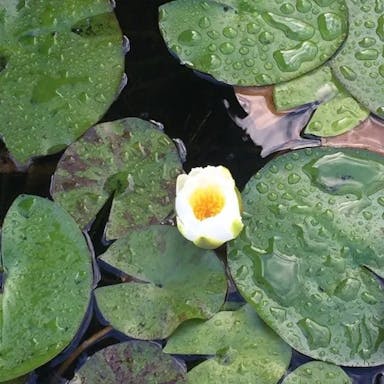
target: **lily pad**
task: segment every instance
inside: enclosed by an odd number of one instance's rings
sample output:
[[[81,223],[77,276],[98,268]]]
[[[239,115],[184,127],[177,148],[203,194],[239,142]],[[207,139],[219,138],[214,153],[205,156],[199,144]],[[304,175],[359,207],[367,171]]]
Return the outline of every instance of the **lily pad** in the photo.
[[[270,162],[248,182],[243,193],[245,230],[229,246],[228,262],[231,273],[238,288],[247,301],[253,305],[261,317],[290,345],[301,352],[314,358],[348,366],[372,366],[384,363],[384,340],[383,336],[384,308],[384,290],[374,274],[384,277],[384,251],[383,228],[384,206],[384,157],[369,151],[323,148],[296,151],[279,157]]]
[[[169,353],[180,354],[196,354],[213,355],[213,358],[206,360],[188,372],[188,383],[208,384],[223,382],[245,384],[251,383],[266,384],[274,384],[278,382],[288,366],[291,356],[291,349],[269,328],[262,322],[250,306],[246,305],[235,312],[227,311],[220,312],[206,322],[196,321],[187,322],[180,326],[169,340],[164,350]]]
[[[123,343],[109,346],[95,353],[80,369],[70,383],[73,384],[165,384],[169,383],[176,384],[186,383],[185,372],[185,368],[175,359],[169,355],[163,353],[160,347],[153,343],[141,341],[131,341]]]
[[[334,365],[318,361],[314,361],[304,364],[297,368],[285,378],[282,384],[315,384],[319,383],[336,384],[352,384],[352,380],[348,376],[341,368]]]
[[[0,61],[0,118],[2,122],[0,133],[11,153],[18,162],[25,163],[30,157],[58,152],[76,139],[102,116],[117,95],[124,68],[124,54],[122,46],[122,35],[109,0],[69,0],[65,1],[57,0],[41,1],[34,0],[28,1],[3,1],[0,10],[0,24],[1,38]]]
[[[178,55],[183,63],[192,68],[208,73],[217,79],[229,84],[242,85],[265,85],[290,80],[317,67],[333,55],[345,38],[347,30],[347,9],[343,0],[323,1],[289,0],[282,2],[247,0],[177,0],[160,6],[160,27],[164,40],[173,52]]]
[[[49,200],[34,196],[23,195],[17,198],[9,210],[5,218],[2,233],[2,267],[4,271],[1,298],[1,326],[2,332],[0,344],[0,381],[2,382],[22,375],[49,361],[68,345],[78,330],[88,307],[93,280],[92,268],[90,254],[86,241],[73,220],[63,209]]]
[[[331,66],[335,75],[350,93],[364,106],[377,115],[384,117],[384,98],[382,92],[384,84],[384,58],[382,54],[384,46],[384,8],[382,2],[374,2],[364,3],[347,0],[349,19],[349,31],[348,36],[344,44],[340,50],[331,61]]]
[[[177,176],[183,172],[177,149],[171,140],[153,124],[136,118],[128,118],[121,120],[100,124],[90,129],[83,137],[68,148],[59,162],[52,180],[51,191],[53,198],[71,214],[82,228],[90,222],[113,193],[113,200],[106,232],[108,238],[118,238],[126,234],[130,228],[161,222],[173,209]]]
[[[327,101],[331,99],[337,95],[339,91],[337,86],[333,78],[331,70],[327,65],[325,65],[311,72],[290,81],[275,85],[273,89],[273,99],[275,107],[277,111],[283,111],[291,109],[310,103]]]
[[[356,127],[362,121],[368,117],[369,111],[362,107],[343,87],[333,76],[329,67],[324,66],[315,71],[286,83],[279,84],[274,87],[274,100],[277,110],[289,109],[313,102],[319,103],[319,105],[308,123],[305,133],[326,137],[339,135],[348,131]]]
[[[134,278],[132,282],[98,288],[95,292],[97,303],[103,315],[117,329],[132,337],[143,339],[160,339],[168,337],[180,323],[188,319],[195,318],[205,319],[210,317],[219,310],[225,299],[226,287],[226,279],[223,266],[213,251],[202,250],[183,238],[176,227],[165,226],[152,226],[141,230],[131,231],[129,235],[116,241],[100,258],[104,261],[121,270]]]

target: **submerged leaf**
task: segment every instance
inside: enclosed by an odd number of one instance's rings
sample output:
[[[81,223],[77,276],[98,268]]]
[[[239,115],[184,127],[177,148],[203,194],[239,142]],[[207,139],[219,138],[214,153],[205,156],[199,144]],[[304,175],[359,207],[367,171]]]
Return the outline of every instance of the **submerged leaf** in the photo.
[[[104,317],[117,329],[132,337],[144,339],[160,339],[168,337],[181,322],[193,318],[208,318],[220,309],[225,297],[226,287],[226,279],[223,266],[213,251],[201,250],[182,237],[175,227],[168,226],[152,226],[141,230],[131,231],[129,235],[116,241],[100,258],[131,276],[136,280],[126,283],[98,288],[95,292],[98,305]]]
[[[2,234],[2,265],[4,272],[3,290],[0,296],[1,307],[0,376],[1,382],[24,374],[49,361],[68,345],[78,330],[85,314],[89,302],[93,279],[90,254],[86,241],[73,220],[62,208],[50,201],[39,197],[23,195],[17,198],[5,217]]]
[[[181,325],[169,340],[165,348],[167,353],[186,354],[213,355],[213,357],[199,364],[188,373],[188,383],[207,384],[224,382],[229,383],[235,382],[239,384],[255,383],[260,384],[274,384],[278,382],[288,366],[291,356],[291,349],[269,328],[262,322],[250,306],[246,305],[235,312],[226,311],[217,313],[214,317],[205,322],[199,321],[190,321]]]
[[[139,341],[130,341],[123,343],[109,346],[97,352],[83,365],[70,382],[72,384],[171,384],[181,384],[186,382],[185,375],[185,368],[174,358],[162,352],[161,348],[154,344],[149,342]]]
[[[354,366],[378,365],[384,363],[384,340],[382,335],[384,292],[374,273],[384,277],[384,243],[383,239],[384,191],[384,158],[380,155],[360,150],[319,148],[296,151],[274,159],[248,182],[243,193],[245,230],[229,246],[228,262],[234,281],[246,300],[254,306],[261,317],[286,341],[294,348],[311,357],[343,365]]]
[[[18,162],[25,163],[30,157],[54,153],[63,149],[81,135],[85,130],[98,121],[117,95],[124,68],[124,57],[121,32],[109,0],[56,0],[42,1],[32,0],[27,2],[23,1],[2,1],[0,8],[0,24],[1,38],[0,61],[0,118],[2,122],[0,132],[8,149]]]
[[[61,159],[52,180],[51,191],[53,198],[69,212],[82,228],[90,222],[113,193],[113,200],[106,232],[108,238],[118,238],[126,234],[131,228],[160,222],[173,210],[177,176],[182,173],[182,167],[176,147],[170,139],[153,124],[136,118],[128,118],[121,120],[97,125],[89,130],[83,137],[68,148]]]
[[[292,79],[317,67],[333,54],[344,40],[347,30],[347,10],[343,0],[313,2],[288,0],[283,3],[264,0],[259,1],[251,0],[177,0],[160,6],[160,29],[167,44],[174,53],[179,56],[183,63],[197,70],[208,73],[217,79],[226,83],[244,86],[272,84]]]

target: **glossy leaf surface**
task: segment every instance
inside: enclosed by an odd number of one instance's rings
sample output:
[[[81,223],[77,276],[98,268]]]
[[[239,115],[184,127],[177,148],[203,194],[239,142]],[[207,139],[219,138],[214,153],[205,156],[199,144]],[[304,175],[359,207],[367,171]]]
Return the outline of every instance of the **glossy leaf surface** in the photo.
[[[226,311],[217,313],[214,317],[205,322],[199,321],[192,321],[182,324],[171,337],[165,348],[166,353],[213,355],[213,357],[201,363],[188,372],[188,382],[206,384],[223,382],[245,384],[251,383],[266,384],[277,383],[287,368],[291,357],[291,349],[269,328],[262,322],[252,308],[247,305],[234,312]]]
[[[122,120],[100,124],[90,129],[83,137],[68,148],[61,159],[52,181],[51,192],[54,199],[72,215],[81,227],[87,225],[97,214],[109,197],[113,194],[113,201],[106,232],[108,238],[118,238],[126,234],[131,228],[160,222],[173,210],[177,175],[183,172],[177,149],[171,140],[153,124],[136,118],[128,118]]]
[[[384,117],[384,100],[382,94],[382,90],[384,83],[384,58],[382,54],[384,46],[384,9],[382,3],[378,1],[364,4],[360,1],[356,2],[349,0],[346,1],[349,12],[349,33],[344,45],[331,61],[331,66],[335,75],[350,93],[364,106],[377,115]]]
[[[274,100],[277,110],[291,109],[309,103],[319,103],[304,132],[323,137],[336,136],[344,133],[358,126],[360,122],[368,117],[369,111],[362,107],[341,85],[337,80],[333,78],[330,68],[324,65],[320,69],[288,82],[276,85],[274,89]]]
[[[226,291],[226,279],[223,266],[213,251],[202,250],[183,238],[176,228],[169,226],[152,226],[141,230],[132,231],[125,237],[118,240],[100,258],[134,278],[132,282],[98,288],[95,292],[98,305],[104,317],[117,329],[132,337],[143,339],[160,339],[168,337],[181,322],[193,318],[208,318],[218,311],[223,303]]]
[[[353,366],[377,365],[384,363],[384,346],[381,329],[384,318],[384,291],[374,273],[384,277],[384,243],[382,233],[384,209],[384,158],[376,154],[360,150],[342,150],[320,148],[297,151],[274,159],[248,182],[243,193],[245,231],[229,245],[229,267],[236,284],[243,296],[254,306],[261,317],[285,340],[293,347],[306,355],[338,364]]]
[[[344,1],[291,1],[279,2],[247,0],[223,0],[219,1],[191,0],[176,0],[160,7],[160,29],[168,46],[187,66],[209,74],[215,78],[226,83],[243,86],[272,84],[292,79],[317,67],[331,56],[345,39],[347,28],[347,11]]]
[[[6,215],[2,233],[2,267],[4,271],[3,291],[0,296],[1,304],[0,316],[2,332],[0,344],[0,381],[4,381],[28,372],[52,359],[68,345],[78,330],[85,314],[89,302],[93,279],[90,253],[86,242],[73,219],[60,207],[49,200],[34,196],[22,195],[16,199]]]
[[[318,361],[312,361],[302,365],[297,368],[292,372],[283,380],[282,384],[316,384],[320,383],[335,384],[351,384],[352,380],[348,376],[341,368],[334,365]]]
[[[0,61],[0,118],[2,122],[0,132],[8,149],[18,162],[25,163],[30,157],[58,152],[63,149],[82,134],[93,124],[98,121],[117,95],[124,68],[124,56],[121,31],[108,0],[69,0],[25,1],[5,0],[0,5],[0,34],[1,38]]]
[[[181,384],[186,382],[185,375],[185,370],[182,365],[169,355],[163,353],[160,347],[153,343],[140,341],[130,341],[123,343],[109,346],[95,353],[80,369],[70,383],[73,384],[169,384]]]

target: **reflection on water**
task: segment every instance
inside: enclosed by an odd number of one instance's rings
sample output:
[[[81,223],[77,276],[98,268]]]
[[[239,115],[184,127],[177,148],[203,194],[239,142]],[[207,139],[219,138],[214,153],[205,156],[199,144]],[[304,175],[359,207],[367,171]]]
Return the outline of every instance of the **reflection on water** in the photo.
[[[262,147],[261,156],[265,157],[274,152],[289,149],[295,149],[320,146],[322,142],[318,139],[303,138],[300,134],[308,122],[317,105],[316,103],[308,104],[291,112],[277,112],[272,101],[272,87],[235,87],[235,94],[241,106],[248,115],[243,118],[233,115],[231,116],[237,125],[244,129],[251,138],[254,143]]]
[[[366,149],[380,153],[384,155],[384,122],[377,118],[371,116],[364,121],[357,127],[350,131],[338,136],[325,138],[322,138],[322,145],[326,146],[341,147],[352,147]]]

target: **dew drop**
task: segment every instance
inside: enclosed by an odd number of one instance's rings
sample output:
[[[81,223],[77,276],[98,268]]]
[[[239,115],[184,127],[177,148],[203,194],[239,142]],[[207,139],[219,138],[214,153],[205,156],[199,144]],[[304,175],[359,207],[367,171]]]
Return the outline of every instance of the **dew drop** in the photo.
[[[291,184],[297,184],[301,179],[300,175],[299,175],[296,173],[291,173],[288,177],[288,183]]]
[[[340,69],[340,71],[344,78],[348,80],[353,81],[357,78],[357,75],[350,67],[346,66],[341,66]]]
[[[230,27],[225,27],[223,30],[223,35],[228,38],[232,39],[236,37],[237,36],[237,32],[234,28]]]
[[[199,44],[202,38],[200,33],[194,30],[185,30],[178,36],[178,40],[181,44],[189,46],[194,46]]]
[[[219,48],[222,53],[226,55],[231,54],[235,49],[234,45],[228,42],[224,42],[226,43],[222,43]]]
[[[211,24],[211,23],[208,17],[202,17],[199,21],[199,26],[204,29],[204,28],[208,28]]]

